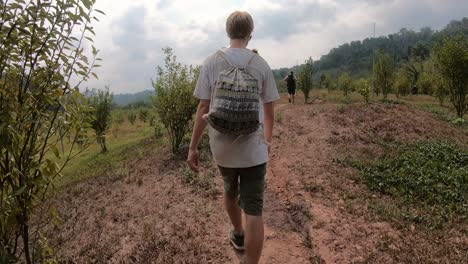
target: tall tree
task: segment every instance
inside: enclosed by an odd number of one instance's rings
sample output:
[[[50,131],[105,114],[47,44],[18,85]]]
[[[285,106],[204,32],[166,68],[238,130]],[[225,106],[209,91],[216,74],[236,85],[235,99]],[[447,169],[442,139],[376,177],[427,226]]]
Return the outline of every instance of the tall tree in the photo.
[[[312,91],[313,83],[313,61],[310,57],[301,67],[298,74],[298,85],[300,90],[304,93],[305,103],[308,103],[311,89]]]
[[[402,95],[404,96],[409,94],[411,90],[411,85],[412,83],[409,77],[406,70],[402,68],[400,68],[397,72],[395,76],[395,82],[394,86],[395,90],[395,93],[398,98]]]
[[[453,37],[447,37],[435,46],[434,50],[436,66],[441,75],[444,79],[450,94],[450,99],[456,110],[458,117],[462,118],[466,112],[468,107],[467,93],[468,89],[468,39],[464,36],[461,35]]]
[[[375,87],[382,92],[384,101],[387,97],[390,92],[393,84],[394,78],[394,62],[391,56],[387,53],[380,51],[377,55],[376,59],[375,70],[374,69],[375,74],[374,79],[375,77],[374,83]]]

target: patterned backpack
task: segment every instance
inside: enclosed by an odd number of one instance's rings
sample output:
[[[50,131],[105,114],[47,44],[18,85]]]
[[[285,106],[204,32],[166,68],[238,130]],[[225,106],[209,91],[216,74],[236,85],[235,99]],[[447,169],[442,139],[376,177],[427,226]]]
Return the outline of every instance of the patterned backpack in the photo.
[[[254,54],[243,68],[237,67],[233,65],[221,50],[216,53],[226,60],[230,67],[220,72],[217,80],[215,84],[215,90],[212,102],[212,106],[207,118],[208,123],[215,129],[224,134],[235,135],[245,135],[257,131],[259,124],[259,114],[260,100],[258,84],[258,80],[244,70],[250,63],[254,57],[259,55]]]

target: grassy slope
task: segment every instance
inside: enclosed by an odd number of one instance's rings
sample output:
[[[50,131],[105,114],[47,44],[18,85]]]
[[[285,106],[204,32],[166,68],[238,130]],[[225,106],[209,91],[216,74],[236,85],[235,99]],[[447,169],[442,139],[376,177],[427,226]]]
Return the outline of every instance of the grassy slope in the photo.
[[[108,170],[118,168],[123,161],[138,155],[143,155],[143,150],[152,146],[145,145],[145,139],[153,135],[153,130],[148,123],[144,123],[138,120],[133,126],[126,119],[123,124],[119,126],[113,125],[107,136],[107,141],[108,153],[102,153],[99,145],[94,142],[83,152],[74,159],[71,160],[63,172],[63,176],[58,183],[58,187],[66,185],[92,177],[105,174]]]

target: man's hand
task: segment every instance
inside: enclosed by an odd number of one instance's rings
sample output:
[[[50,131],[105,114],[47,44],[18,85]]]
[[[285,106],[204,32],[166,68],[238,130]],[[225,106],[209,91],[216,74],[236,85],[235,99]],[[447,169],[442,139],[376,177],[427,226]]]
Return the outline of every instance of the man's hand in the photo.
[[[198,149],[189,149],[188,157],[187,159],[187,163],[191,170],[195,172],[199,172],[199,153]]]

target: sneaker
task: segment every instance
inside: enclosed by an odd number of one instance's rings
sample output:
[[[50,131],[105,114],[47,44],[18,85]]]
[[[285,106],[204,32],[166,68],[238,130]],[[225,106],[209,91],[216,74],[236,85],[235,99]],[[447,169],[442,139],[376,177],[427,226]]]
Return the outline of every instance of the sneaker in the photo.
[[[289,103],[291,103],[291,99],[288,99]]]
[[[242,235],[240,236],[235,234],[233,230],[229,232],[229,239],[234,248],[237,250],[243,251],[244,249],[244,236]]]

